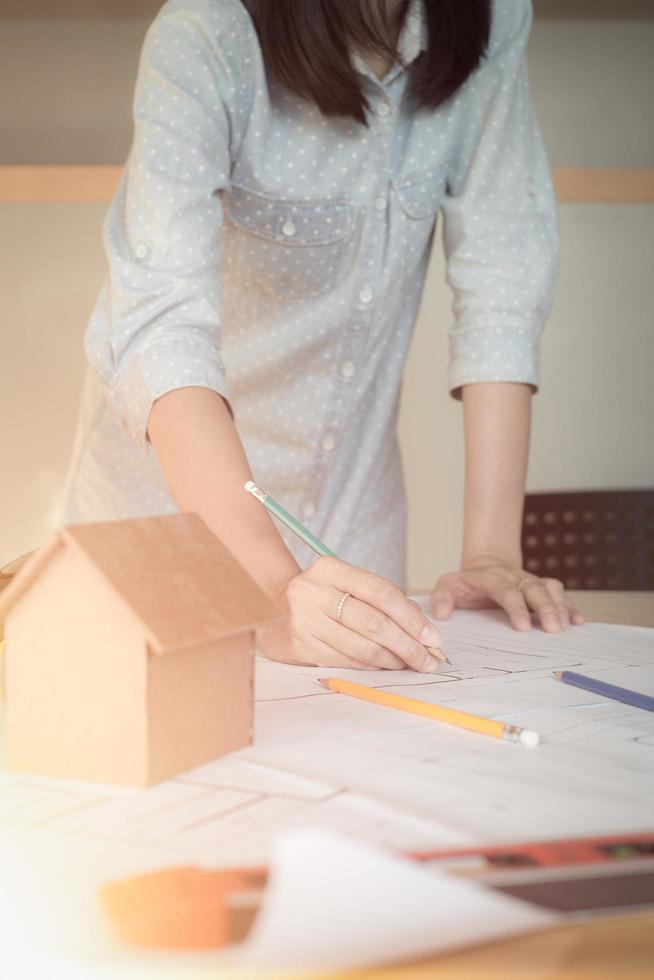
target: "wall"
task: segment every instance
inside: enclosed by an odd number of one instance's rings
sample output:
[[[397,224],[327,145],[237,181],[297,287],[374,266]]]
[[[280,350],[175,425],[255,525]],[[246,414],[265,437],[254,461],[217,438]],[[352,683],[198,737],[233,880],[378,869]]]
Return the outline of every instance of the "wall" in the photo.
[[[529,489],[654,485],[653,433],[654,391],[650,378],[654,355],[653,205],[563,204],[560,208],[562,267],[556,303],[542,342],[542,387],[534,402],[534,427]],[[106,203],[46,204],[0,203],[0,439],[4,471],[0,486],[0,564],[40,543],[49,530],[51,506],[61,485],[71,441],[83,366],[81,339],[104,272],[100,227]],[[0,91],[0,165],[38,163],[122,164],[131,139],[131,95],[141,41],[148,22],[143,19],[93,19],[71,0],[67,18],[20,19],[25,3],[0,16],[0,59],[3,81]],[[535,21],[528,55],[533,94],[553,167],[654,167],[654,132],[648,123],[653,79],[654,21],[569,20],[571,6],[550,8],[562,18]],[[429,587],[437,574],[457,564],[462,512],[461,406],[450,399],[445,388],[450,301],[438,235],[405,380],[400,428],[410,506],[409,574],[412,587]],[[635,2],[622,7],[625,16],[638,16],[645,7]]]

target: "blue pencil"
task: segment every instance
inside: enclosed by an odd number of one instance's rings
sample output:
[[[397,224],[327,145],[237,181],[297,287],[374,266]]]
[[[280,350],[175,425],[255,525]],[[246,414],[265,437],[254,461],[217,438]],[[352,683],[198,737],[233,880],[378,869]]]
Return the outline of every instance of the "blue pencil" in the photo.
[[[553,675],[561,681],[578,687],[587,691],[649,711],[654,711],[654,697],[614,685],[570,671],[556,671]]]

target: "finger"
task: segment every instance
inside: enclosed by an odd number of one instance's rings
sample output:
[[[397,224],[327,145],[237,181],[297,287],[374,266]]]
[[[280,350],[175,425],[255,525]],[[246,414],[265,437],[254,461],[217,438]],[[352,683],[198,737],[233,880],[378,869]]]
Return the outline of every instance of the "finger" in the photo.
[[[379,609],[353,597],[348,600],[343,610],[342,624],[375,646],[383,648],[400,658],[407,667],[420,672],[435,673],[440,669],[441,660],[428,652],[424,645],[400,628],[396,622]]]
[[[333,583],[338,588],[348,592],[359,600],[378,610],[395,623],[398,628],[405,634],[407,647],[413,641],[425,646],[439,647],[441,643],[441,635],[435,626],[424,614],[416,602],[407,598],[399,588],[389,580],[375,575],[359,568],[342,563],[342,577]]]
[[[309,630],[305,629],[298,633],[298,631],[278,630],[279,623],[274,626],[260,627],[256,630],[257,643],[267,658],[274,661],[307,666],[347,667],[353,669],[364,669],[365,665],[350,659],[314,637]]]
[[[431,595],[431,601],[435,616],[439,619],[447,619],[451,614],[453,610],[455,602],[454,597],[451,592],[440,589],[435,589]]]
[[[369,670],[376,669],[375,665],[353,658],[342,652],[327,641],[312,635],[309,642],[304,644],[310,655],[315,666],[326,667],[345,668],[359,670]]]
[[[541,579],[533,578],[524,585],[522,590],[528,604],[536,613],[543,629],[548,632],[560,632],[562,628],[561,621],[557,607]]]
[[[503,581],[489,585],[488,590],[490,597],[501,607],[508,613],[512,627],[523,632],[531,631],[532,621],[526,599],[522,592],[511,582]]]
[[[552,578],[545,578],[543,581],[544,585],[554,604],[558,612],[562,628],[567,629],[571,626],[569,609],[564,596],[564,586],[559,580]]]
[[[406,669],[407,665],[402,659],[381,645],[370,640],[342,624],[330,620],[323,626],[325,642],[336,651],[340,651],[358,665],[370,669],[380,669],[397,670]]]
[[[571,599],[566,595],[564,599],[566,603],[571,622],[574,625],[581,625],[586,622],[586,618],[577,609]]]

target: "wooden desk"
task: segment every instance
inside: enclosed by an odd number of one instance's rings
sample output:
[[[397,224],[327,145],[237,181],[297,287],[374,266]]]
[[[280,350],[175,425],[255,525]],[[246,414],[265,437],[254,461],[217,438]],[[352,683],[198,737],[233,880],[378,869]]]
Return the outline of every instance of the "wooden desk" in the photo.
[[[571,590],[566,593],[589,622],[608,623],[639,626],[654,628],[654,591],[615,591]],[[430,590],[422,589],[415,592],[410,590],[409,594],[428,595]]]
[[[431,961],[372,972],[352,974],[352,978],[388,980],[446,980],[563,980],[642,980],[654,978],[654,912],[572,925],[537,934],[485,945],[456,954],[445,955]],[[623,592],[577,591],[570,594],[580,611],[590,621],[654,627],[654,592]]]
[[[654,977],[654,913],[596,921],[574,925],[478,947],[458,954],[444,955],[433,961],[364,973],[348,975],[348,980],[453,980],[567,980],[649,980]]]
[[[593,591],[569,591],[569,595],[575,603],[580,611],[589,621],[596,622],[650,627],[654,627],[654,592],[640,591],[629,592]]]

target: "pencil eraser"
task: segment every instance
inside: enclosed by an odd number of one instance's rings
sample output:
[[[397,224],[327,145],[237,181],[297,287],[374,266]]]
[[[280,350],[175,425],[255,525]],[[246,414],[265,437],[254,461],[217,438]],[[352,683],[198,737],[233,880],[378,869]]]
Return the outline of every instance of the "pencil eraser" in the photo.
[[[540,741],[540,737],[537,732],[525,729],[520,732],[519,739],[520,743],[528,747],[536,747]]]

